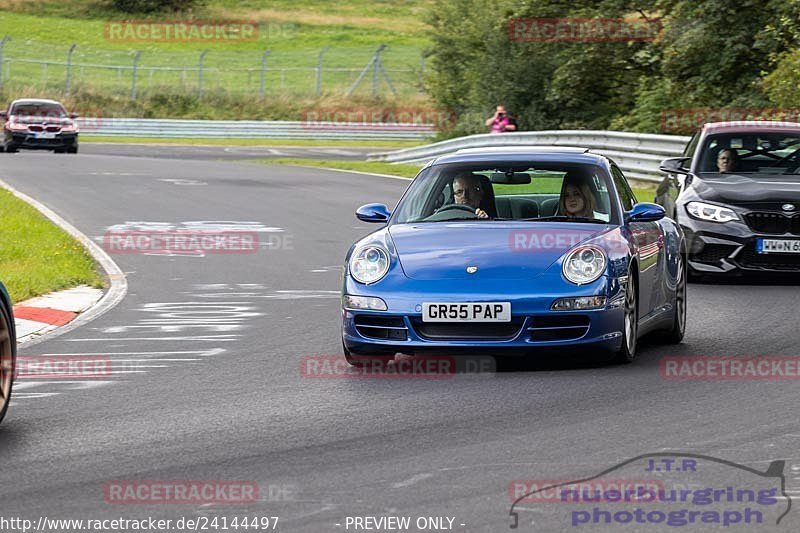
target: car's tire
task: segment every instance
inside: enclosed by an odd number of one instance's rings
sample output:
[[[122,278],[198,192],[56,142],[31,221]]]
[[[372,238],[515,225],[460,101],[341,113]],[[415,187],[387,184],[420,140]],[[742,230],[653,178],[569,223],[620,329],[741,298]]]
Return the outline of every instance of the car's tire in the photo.
[[[0,304],[0,422],[3,419],[8,409],[13,383],[16,361],[16,340],[12,332],[13,331],[12,324],[10,320],[11,314],[6,308],[4,304]]]
[[[622,333],[623,332],[621,347],[615,354],[614,358],[615,362],[626,364],[633,362],[636,357],[636,353],[638,344],[638,289],[636,277],[630,271],[626,285]]]
[[[664,342],[671,344],[678,344],[683,340],[685,332],[687,311],[687,301],[686,297],[687,291],[687,266],[685,256],[680,257],[678,275],[674,305],[674,315],[672,327],[664,333]]]
[[[16,153],[18,150],[17,146],[16,146],[12,144],[9,144],[5,146],[5,151],[8,153]]]
[[[66,153],[67,149],[65,148],[57,148],[53,150],[53,153],[58,154],[62,154]]]
[[[343,351],[346,361],[353,367],[384,366],[394,360],[395,355],[372,356],[356,355],[352,354],[343,344]]]
[[[67,153],[72,154],[77,154],[78,152],[78,146],[77,144],[67,148]]]

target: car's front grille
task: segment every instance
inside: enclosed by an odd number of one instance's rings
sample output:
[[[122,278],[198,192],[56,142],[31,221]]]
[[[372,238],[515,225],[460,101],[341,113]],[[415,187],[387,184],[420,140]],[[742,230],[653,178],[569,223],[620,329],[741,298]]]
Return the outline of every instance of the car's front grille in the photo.
[[[727,258],[736,250],[736,246],[720,244],[705,244],[700,251],[692,256],[692,260],[700,262],[711,263],[715,263],[723,259]]]
[[[59,132],[61,131],[61,127],[60,126],[56,126],[52,125],[50,126],[48,126],[45,128],[47,132]]]
[[[44,131],[44,129],[42,125],[29,125],[28,128],[29,131],[34,132],[40,132]]]
[[[765,269],[785,271],[800,271],[800,254],[760,254],[756,252],[754,243],[750,243],[737,255],[736,262],[741,266],[747,268]]]
[[[536,316],[532,317],[528,329],[531,341],[556,341],[573,340],[581,338],[588,332],[590,324],[590,320],[588,316],[584,315],[547,315],[545,316]]]
[[[749,227],[757,233],[772,234],[784,234],[788,233],[800,235],[800,214],[794,215],[787,215],[782,213],[772,212],[754,212],[744,215],[744,218]]]
[[[387,340],[399,340],[404,341],[408,339],[408,331],[402,316],[357,315],[354,318],[356,330],[364,337]]]
[[[413,328],[420,337],[431,340],[507,340],[515,338],[519,333],[524,321],[524,317],[513,317],[510,322],[505,323],[485,322],[487,323],[466,322],[438,323],[422,322],[421,318],[416,317],[411,320]]]

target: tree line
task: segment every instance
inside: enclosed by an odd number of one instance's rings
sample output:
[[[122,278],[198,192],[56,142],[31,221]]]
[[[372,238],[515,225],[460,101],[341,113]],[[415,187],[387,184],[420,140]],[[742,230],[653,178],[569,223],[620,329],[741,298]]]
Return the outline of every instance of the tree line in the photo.
[[[484,121],[497,103],[503,103],[524,130],[563,129],[609,129],[648,132],[684,133],[694,128],[692,110],[740,109],[755,110],[798,109],[800,98],[800,0],[658,0],[647,2],[623,0],[436,0],[428,15],[431,33],[426,89],[439,107],[453,111],[459,117],[451,135],[485,132]],[[591,21],[605,21],[607,26],[591,34]],[[626,25],[645,32],[619,31]]]

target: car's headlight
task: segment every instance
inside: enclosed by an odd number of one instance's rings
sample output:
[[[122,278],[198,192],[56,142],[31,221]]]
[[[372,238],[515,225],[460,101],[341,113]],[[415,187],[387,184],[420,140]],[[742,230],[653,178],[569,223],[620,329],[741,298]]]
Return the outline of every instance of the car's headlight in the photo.
[[[722,223],[735,220],[739,220],[739,216],[731,209],[721,206],[702,202],[692,201],[685,206],[688,214],[694,218],[707,221]]]
[[[350,273],[355,280],[361,283],[368,284],[379,281],[388,271],[390,262],[388,252],[380,246],[373,245],[369,245],[355,251],[351,258],[349,266]]]
[[[563,264],[563,274],[567,280],[578,285],[592,283],[604,273],[607,261],[605,252],[601,248],[591,245],[584,245],[576,248],[568,254]]]

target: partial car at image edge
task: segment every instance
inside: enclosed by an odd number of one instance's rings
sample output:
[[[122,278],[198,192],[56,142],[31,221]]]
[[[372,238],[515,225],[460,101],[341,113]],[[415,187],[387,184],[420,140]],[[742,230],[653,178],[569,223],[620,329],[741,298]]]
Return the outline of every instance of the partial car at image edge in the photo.
[[[693,277],[723,276],[765,273],[800,273],[800,123],[760,121],[744,121],[732,123],[707,123],[691,138],[682,156],[663,160],[660,169],[667,174],[659,189],[659,203],[667,209],[682,228],[687,240],[689,274]]]
[[[0,422],[5,416],[9,407],[16,366],[16,333],[11,300],[4,286],[0,282]]]

